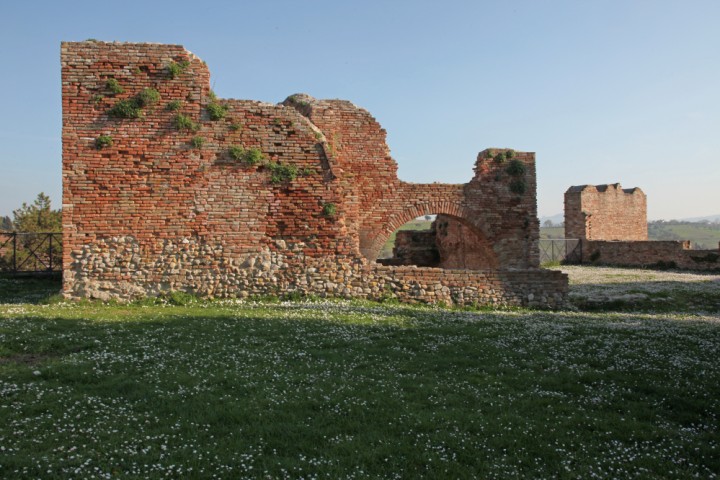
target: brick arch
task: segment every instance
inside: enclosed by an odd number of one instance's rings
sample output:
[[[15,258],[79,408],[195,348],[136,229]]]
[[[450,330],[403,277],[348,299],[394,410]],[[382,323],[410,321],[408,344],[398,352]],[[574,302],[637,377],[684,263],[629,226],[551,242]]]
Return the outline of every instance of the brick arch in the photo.
[[[454,217],[475,230],[487,239],[487,234],[478,220],[460,203],[440,200],[409,205],[390,214],[380,226],[371,225],[369,226],[363,225],[360,230],[360,251],[367,259],[373,261],[377,259],[381,249],[393,232],[409,221],[421,216],[433,214],[444,214]],[[372,214],[367,218],[373,218]]]

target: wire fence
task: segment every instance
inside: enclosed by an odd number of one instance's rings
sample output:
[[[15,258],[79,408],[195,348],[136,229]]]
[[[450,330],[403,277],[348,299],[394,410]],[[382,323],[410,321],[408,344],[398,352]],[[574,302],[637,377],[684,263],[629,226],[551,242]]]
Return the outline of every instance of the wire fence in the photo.
[[[13,274],[28,273],[49,273],[62,271],[62,233],[56,232],[23,233],[19,232],[0,232],[0,272]]]
[[[580,239],[541,239],[539,243],[540,251],[540,264],[560,262],[558,263],[581,263],[582,259],[582,245]]]

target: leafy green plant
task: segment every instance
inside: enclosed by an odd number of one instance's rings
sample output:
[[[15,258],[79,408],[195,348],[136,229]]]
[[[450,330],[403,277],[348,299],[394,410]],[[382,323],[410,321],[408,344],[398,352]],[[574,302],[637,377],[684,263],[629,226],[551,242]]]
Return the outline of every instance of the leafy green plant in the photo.
[[[521,176],[525,174],[526,170],[526,165],[521,161],[517,159],[513,159],[509,164],[507,168],[506,167],[506,171],[509,175],[516,176]]]
[[[187,60],[177,62],[171,62],[166,68],[167,72],[171,79],[174,79],[186,71],[190,64]]]
[[[133,97],[117,101],[108,112],[111,117],[132,119],[141,118],[143,115],[142,108],[149,106],[160,100],[160,95],[157,90],[150,88],[146,88]]]
[[[231,123],[229,127],[231,131],[238,131],[242,129],[243,127],[243,125],[239,123]]]
[[[110,91],[113,94],[119,94],[124,92],[123,88],[118,81],[114,78],[109,78],[106,82],[106,89]]]
[[[211,120],[218,120],[222,119],[226,116],[228,109],[227,105],[223,105],[213,102],[212,102],[205,106]]]
[[[108,112],[111,117],[133,119],[141,118],[143,116],[142,109],[134,99],[126,99],[122,100],[118,100]]]
[[[218,98],[216,94],[213,90],[210,90],[208,94],[209,99],[210,97],[211,102],[215,102],[217,99]]]
[[[182,107],[183,103],[182,101],[178,100],[172,100],[166,105],[166,109],[170,111],[174,111],[178,110]]]
[[[524,179],[515,179],[509,184],[510,191],[516,194],[520,195],[524,194],[527,190],[527,185]]]
[[[101,135],[96,138],[95,142],[95,146],[98,150],[103,148],[112,146],[113,142],[112,137],[108,135]]]
[[[264,157],[260,149],[254,147],[247,150],[240,146],[232,146],[228,148],[228,153],[231,158],[237,161],[241,161],[249,165],[255,165],[262,161]]]
[[[273,122],[274,125],[279,127],[282,126],[282,123],[280,119],[279,118],[275,118],[274,117]]]
[[[196,131],[200,128],[198,124],[192,120],[189,116],[183,114],[179,114],[174,118],[173,122],[175,126],[178,130],[185,131]]]
[[[256,148],[251,148],[245,152],[244,159],[245,163],[250,165],[254,165],[262,161],[264,157],[260,149]]]
[[[323,206],[322,211],[323,215],[327,217],[333,217],[336,215],[337,211],[336,205],[333,203],[325,203]]]
[[[158,91],[152,88],[146,88],[137,94],[135,98],[138,106],[142,108],[152,105],[156,103],[161,99],[160,95]]]
[[[196,136],[191,139],[191,144],[193,148],[198,149],[202,148],[202,147],[205,143],[205,139],[200,136]]]
[[[245,153],[245,149],[239,146],[230,146],[228,149],[228,155],[234,160],[240,161],[242,160]]]
[[[315,169],[308,167],[306,167],[301,170],[301,174],[304,176],[313,175],[317,173]]]
[[[298,168],[294,165],[281,164],[279,163],[271,162],[266,165],[269,170],[270,170],[271,174],[270,182],[274,184],[289,182],[293,181],[298,175]]]

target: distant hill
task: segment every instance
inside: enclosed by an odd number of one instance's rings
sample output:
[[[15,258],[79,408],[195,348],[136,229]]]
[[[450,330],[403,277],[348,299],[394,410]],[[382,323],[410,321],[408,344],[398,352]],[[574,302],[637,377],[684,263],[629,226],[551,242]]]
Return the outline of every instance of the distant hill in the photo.
[[[564,222],[564,215],[563,213],[559,213],[551,216],[543,216],[539,217],[540,225],[541,225],[548,220],[550,220],[554,225],[558,225]]]
[[[717,215],[713,215],[701,217],[694,217],[681,219],[681,221],[690,222],[701,222],[720,223],[720,214],[715,214]]]

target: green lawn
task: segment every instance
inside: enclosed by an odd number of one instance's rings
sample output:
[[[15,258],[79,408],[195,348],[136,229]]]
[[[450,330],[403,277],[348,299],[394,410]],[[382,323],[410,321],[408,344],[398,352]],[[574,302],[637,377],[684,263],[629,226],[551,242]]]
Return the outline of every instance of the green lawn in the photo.
[[[0,465],[1,478],[329,478],[714,478],[720,470],[718,419],[720,412],[720,317],[707,314],[604,313],[517,311],[476,312],[353,302],[259,304],[222,302],[168,305],[35,304],[9,292],[10,279],[0,287]]]

